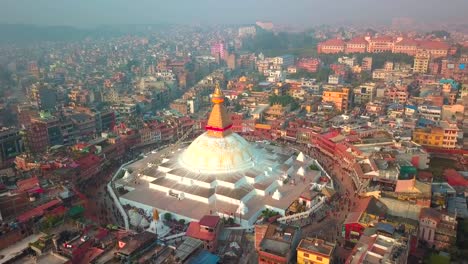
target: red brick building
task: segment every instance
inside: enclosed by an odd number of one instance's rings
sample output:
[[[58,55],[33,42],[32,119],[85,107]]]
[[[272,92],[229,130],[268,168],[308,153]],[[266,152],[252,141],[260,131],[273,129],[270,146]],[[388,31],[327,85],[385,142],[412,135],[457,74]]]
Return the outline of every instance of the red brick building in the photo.
[[[344,41],[341,39],[329,39],[331,40],[327,40],[318,44],[317,48],[318,53],[331,54],[340,53],[345,51],[345,41]]]
[[[206,215],[201,218],[199,222],[194,221],[190,223],[188,228],[186,232],[186,236],[198,239],[204,242],[204,249],[205,249],[211,252],[215,252],[217,248],[218,242],[218,237],[220,234],[222,226],[221,220],[219,216],[210,215]]]
[[[299,59],[296,66],[297,66],[297,68],[305,70],[305,71],[313,73],[318,71],[320,64],[321,63],[319,59],[313,58],[302,58],[300,59]]]
[[[368,43],[366,39],[363,37],[356,37],[346,42],[345,53],[363,53],[367,52]]]

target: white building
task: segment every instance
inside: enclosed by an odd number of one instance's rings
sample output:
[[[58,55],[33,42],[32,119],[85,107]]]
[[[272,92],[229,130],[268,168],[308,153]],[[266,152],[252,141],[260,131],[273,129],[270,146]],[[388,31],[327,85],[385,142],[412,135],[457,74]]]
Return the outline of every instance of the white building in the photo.
[[[240,27],[238,30],[238,36],[240,37],[255,36],[256,34],[256,30],[255,26],[249,26],[247,27]]]
[[[328,84],[341,84],[342,82],[343,81],[341,76],[339,75],[329,75],[328,82]]]

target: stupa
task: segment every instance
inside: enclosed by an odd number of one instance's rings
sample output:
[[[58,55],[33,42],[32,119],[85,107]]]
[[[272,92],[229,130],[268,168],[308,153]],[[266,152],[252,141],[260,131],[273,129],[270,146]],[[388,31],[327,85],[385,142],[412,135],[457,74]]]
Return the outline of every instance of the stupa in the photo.
[[[156,208],[160,214],[170,213],[173,218],[189,221],[198,220],[205,215],[218,215],[226,218],[230,217],[243,226],[252,226],[264,209],[270,209],[284,215],[290,206],[305,192],[325,184],[318,180],[325,171],[309,169],[317,167],[317,161],[301,153],[297,155],[292,150],[272,145],[267,142],[250,143],[232,130],[232,121],[224,106],[224,95],[217,84],[211,98],[213,106],[207,122],[206,131],[186,147],[182,147],[161,161],[158,153],[150,154],[145,158],[128,166],[127,170],[132,171],[132,176],[115,181],[115,186],[123,188],[128,192],[118,198],[123,205],[130,205],[151,212]]]

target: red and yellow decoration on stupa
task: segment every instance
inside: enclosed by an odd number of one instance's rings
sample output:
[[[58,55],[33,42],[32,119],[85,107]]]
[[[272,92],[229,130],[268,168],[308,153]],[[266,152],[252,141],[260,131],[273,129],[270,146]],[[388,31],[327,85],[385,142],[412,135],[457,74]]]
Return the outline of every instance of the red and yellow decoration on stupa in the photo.
[[[216,83],[215,90],[212,96],[213,107],[208,120],[206,128],[208,135],[215,137],[224,137],[232,133],[231,126],[232,128],[232,122],[223,104],[224,100],[224,95],[220,88],[219,83]]]

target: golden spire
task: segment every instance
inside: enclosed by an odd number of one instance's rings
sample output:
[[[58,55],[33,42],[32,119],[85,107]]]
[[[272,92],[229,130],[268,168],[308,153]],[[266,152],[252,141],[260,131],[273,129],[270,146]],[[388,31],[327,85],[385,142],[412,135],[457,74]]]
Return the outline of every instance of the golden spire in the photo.
[[[216,82],[215,87],[214,93],[212,95],[212,102],[215,104],[220,104],[224,102],[224,95],[221,90],[219,84],[219,82]]]
[[[206,126],[207,133],[211,136],[216,137],[223,137],[228,135],[232,133],[231,129],[232,125],[231,119],[223,105],[224,100],[224,96],[221,90],[218,81],[215,86],[214,92],[212,96],[213,107]]]

